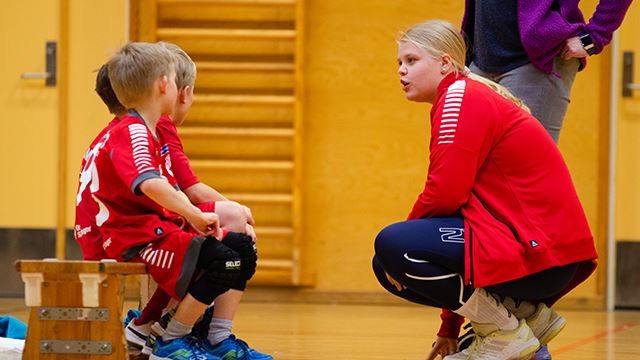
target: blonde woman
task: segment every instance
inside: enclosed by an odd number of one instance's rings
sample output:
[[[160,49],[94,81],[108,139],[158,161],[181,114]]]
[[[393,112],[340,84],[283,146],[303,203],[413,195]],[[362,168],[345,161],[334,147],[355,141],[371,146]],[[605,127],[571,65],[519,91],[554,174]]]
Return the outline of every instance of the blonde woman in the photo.
[[[391,293],[416,303],[442,308],[442,325],[428,360],[440,355],[448,359],[527,359],[562,330],[566,320],[548,307],[594,272],[597,255],[592,236],[565,162],[554,143],[537,120],[507,91],[498,85],[469,74],[464,65],[466,49],[460,31],[445,21],[426,21],[407,30],[398,41],[398,57],[400,82],[408,100],[433,104],[431,114],[430,160],[426,183],[406,221],[390,225],[381,231],[375,242],[374,271],[380,283]],[[469,319],[478,336],[467,350],[457,353],[456,340],[464,318]]]

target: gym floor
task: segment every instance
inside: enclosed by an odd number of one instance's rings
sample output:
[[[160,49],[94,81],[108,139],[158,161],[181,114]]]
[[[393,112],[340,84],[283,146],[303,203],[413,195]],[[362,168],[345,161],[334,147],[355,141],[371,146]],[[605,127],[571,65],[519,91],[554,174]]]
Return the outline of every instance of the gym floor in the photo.
[[[413,305],[365,305],[309,304],[281,302],[244,302],[240,307],[234,323],[234,332],[256,349],[272,354],[278,360],[325,360],[425,359],[439,324],[439,311]],[[559,310],[567,320],[567,325],[563,332],[549,344],[554,360],[580,360],[599,359],[634,360],[640,358],[640,311],[577,311]],[[22,299],[0,299],[0,315],[13,315],[24,322],[28,322],[28,311]],[[125,309],[133,307],[135,303],[125,302]]]

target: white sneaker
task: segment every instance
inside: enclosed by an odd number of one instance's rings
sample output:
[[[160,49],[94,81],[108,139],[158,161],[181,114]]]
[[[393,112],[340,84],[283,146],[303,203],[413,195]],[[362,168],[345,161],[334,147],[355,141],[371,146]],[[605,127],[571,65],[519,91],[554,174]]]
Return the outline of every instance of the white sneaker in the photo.
[[[150,332],[150,324],[146,324],[139,326],[135,325],[132,319],[125,328],[125,335],[128,345],[141,349],[143,348],[148,337]]]
[[[495,325],[487,324],[479,324],[473,323],[473,327],[478,335],[469,347],[461,352],[451,355],[445,357],[444,360],[466,360],[470,359],[477,360],[529,360],[538,349],[540,344],[527,324],[525,320],[520,320],[517,328],[513,330],[497,330]]]
[[[525,320],[542,346],[547,344],[562,331],[566,324],[566,320],[552,309],[548,307],[543,303],[539,303],[535,313]]]

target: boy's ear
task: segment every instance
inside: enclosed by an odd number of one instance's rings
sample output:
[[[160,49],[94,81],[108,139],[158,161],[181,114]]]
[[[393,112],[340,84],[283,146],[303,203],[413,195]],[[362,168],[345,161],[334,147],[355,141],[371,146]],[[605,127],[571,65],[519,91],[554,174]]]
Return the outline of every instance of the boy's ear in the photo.
[[[191,90],[191,87],[188,85],[179,90],[178,97],[178,99],[181,104],[185,104],[187,101],[188,96]]]
[[[166,75],[162,75],[159,80],[159,89],[161,94],[165,94],[167,90],[168,84],[168,78]]]

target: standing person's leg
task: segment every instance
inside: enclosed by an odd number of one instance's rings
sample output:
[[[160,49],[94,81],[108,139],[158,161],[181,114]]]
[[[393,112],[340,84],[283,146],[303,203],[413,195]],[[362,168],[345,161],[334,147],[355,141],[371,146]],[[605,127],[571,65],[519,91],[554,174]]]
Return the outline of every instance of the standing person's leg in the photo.
[[[530,63],[517,68],[498,76],[494,80],[505,87],[524,102],[532,110],[532,115],[539,120],[553,139],[557,144],[570,99],[570,93],[579,65],[577,58],[567,61],[555,58],[555,74],[547,74],[536,68]]]

